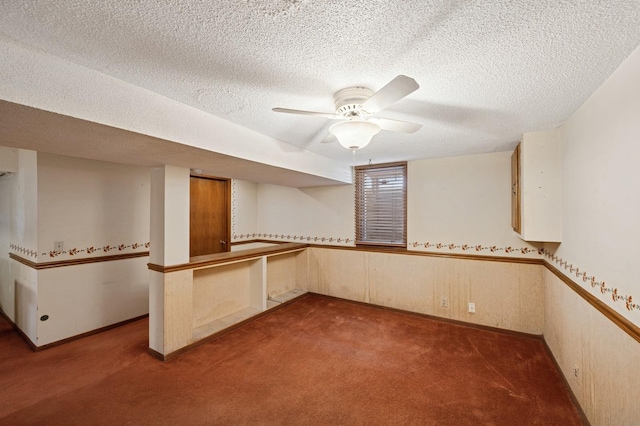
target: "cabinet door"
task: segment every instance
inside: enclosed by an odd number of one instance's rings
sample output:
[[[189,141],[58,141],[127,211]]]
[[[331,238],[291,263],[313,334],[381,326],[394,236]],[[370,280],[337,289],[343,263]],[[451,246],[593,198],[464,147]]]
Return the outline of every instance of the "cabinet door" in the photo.
[[[517,233],[521,234],[521,224],[520,185],[520,144],[518,144],[511,157],[511,209],[512,227]]]

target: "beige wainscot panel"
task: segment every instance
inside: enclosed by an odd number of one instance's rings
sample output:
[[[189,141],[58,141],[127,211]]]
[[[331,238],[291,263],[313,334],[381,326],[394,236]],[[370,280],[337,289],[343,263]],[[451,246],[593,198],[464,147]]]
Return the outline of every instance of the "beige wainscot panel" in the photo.
[[[288,253],[282,255],[270,256],[267,260],[267,291],[270,298],[276,297],[298,288],[297,270],[298,268],[298,257],[299,253]]]
[[[193,296],[192,291],[193,287],[191,270],[186,270],[164,274],[164,323],[163,327],[164,331],[163,336],[164,350],[162,353],[166,355],[191,343],[192,326]]]
[[[309,248],[308,261],[309,291],[361,302],[369,302],[368,279],[368,271],[369,253],[362,251],[355,251],[335,249]]]
[[[296,258],[296,287],[303,291],[308,291],[309,275],[309,248],[297,253]]]
[[[543,320],[541,266],[511,263],[405,255],[391,255],[372,252],[370,260],[370,289],[371,303],[390,307],[478,324],[535,334],[542,334]],[[476,312],[469,313],[469,303],[474,303]]]
[[[419,313],[446,316],[445,312],[435,312],[434,307],[435,280],[434,275],[435,270],[433,267],[434,259],[421,256],[413,256],[398,254],[370,253],[370,295],[370,303]]]
[[[640,344],[589,304],[552,273],[546,269],[544,273],[545,287],[545,323],[544,336],[587,417],[592,425],[636,425],[640,417],[637,390],[640,386]]]
[[[453,274],[451,286],[461,288],[465,288],[466,294],[460,293],[457,301],[458,305],[454,307],[454,318],[465,321],[505,329],[539,335],[543,333],[544,319],[544,311],[543,304],[544,290],[541,265],[501,262],[448,259],[446,268]],[[468,303],[475,303],[475,313],[469,313]]]
[[[149,294],[149,347],[159,353],[164,354],[164,274],[150,269]]]
[[[193,327],[196,328],[250,307],[251,303],[250,297],[251,271],[247,262],[238,263],[193,271]]]

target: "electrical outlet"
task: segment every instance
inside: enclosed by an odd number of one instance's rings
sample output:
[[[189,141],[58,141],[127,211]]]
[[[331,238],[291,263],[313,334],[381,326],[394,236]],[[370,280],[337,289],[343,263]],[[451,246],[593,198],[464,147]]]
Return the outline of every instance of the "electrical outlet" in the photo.
[[[57,252],[62,252],[63,250],[64,245],[62,241],[55,241],[54,244],[54,250]]]
[[[573,370],[574,374],[574,378],[578,378],[579,374],[579,369],[577,365],[574,365]]]
[[[449,300],[445,297],[441,297],[440,302],[440,306],[444,308],[447,308],[449,306],[448,301]]]
[[[475,303],[471,302],[469,302],[468,305],[468,312],[470,313],[474,313],[476,312],[475,307]]]

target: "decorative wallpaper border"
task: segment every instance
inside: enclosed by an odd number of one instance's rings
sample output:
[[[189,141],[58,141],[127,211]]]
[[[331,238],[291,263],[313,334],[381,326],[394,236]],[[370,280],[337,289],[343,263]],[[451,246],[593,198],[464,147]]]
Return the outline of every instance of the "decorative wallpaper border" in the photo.
[[[237,188],[237,184],[235,179],[232,179],[231,182],[231,234],[235,234],[236,212],[236,207],[237,191],[236,186]]]
[[[346,244],[355,243],[354,239],[337,237],[300,236],[287,234],[255,233],[248,233],[239,235],[233,234],[231,239],[241,241],[242,239],[259,238],[273,238],[278,240],[315,242],[346,243]]]
[[[129,249],[135,250],[139,248],[144,248],[148,249],[150,246],[150,242],[138,243],[111,245],[106,245],[99,247],[91,246],[83,249],[73,248],[68,250],[58,251],[53,250],[46,252],[42,252],[41,255],[50,257],[51,258],[55,258],[64,254],[71,256],[77,255],[81,253],[91,254],[100,252],[107,253],[115,250],[122,251]],[[25,255],[32,258],[37,259],[38,252],[35,250],[28,249],[12,243],[9,247],[11,251],[17,254]]]
[[[99,252],[107,253],[115,250],[119,251],[123,251],[130,248],[134,250],[140,248],[144,248],[148,249],[150,246],[150,241],[145,243],[120,244],[112,246],[108,245],[100,247],[95,247],[93,246],[82,249],[74,248],[68,250],[60,251],[56,251],[54,250],[47,252],[40,253],[44,256],[48,256],[54,258],[66,254],[70,256],[74,256],[82,253],[91,254]]]
[[[580,268],[575,266],[567,261],[547,250],[544,250],[544,256],[551,261],[562,268],[570,274],[575,274],[575,278],[581,278],[584,283],[589,282],[592,288],[598,288],[602,295],[610,294],[614,302],[624,301],[626,309],[630,311],[636,310],[640,311],[640,305],[634,302],[632,295],[620,295],[617,288],[608,286],[604,280],[600,281],[594,276],[588,276],[587,271],[580,271]]]
[[[26,255],[33,258],[37,258],[37,251],[35,250],[28,249],[20,246],[16,244],[11,243],[9,247],[14,252],[19,253],[23,255]]]
[[[481,244],[474,245],[466,244],[459,245],[454,243],[435,243],[427,242],[421,243],[417,242],[413,242],[409,245],[414,248],[417,248],[421,246],[425,248],[434,248],[440,250],[445,250],[447,249],[451,251],[456,249],[460,249],[464,251],[472,251],[481,252],[487,250],[492,253],[501,252],[510,253],[514,253],[518,252],[522,254],[536,253],[539,255],[543,255],[543,249],[539,249],[528,247],[515,248],[510,246],[505,247],[491,246],[485,246]]]

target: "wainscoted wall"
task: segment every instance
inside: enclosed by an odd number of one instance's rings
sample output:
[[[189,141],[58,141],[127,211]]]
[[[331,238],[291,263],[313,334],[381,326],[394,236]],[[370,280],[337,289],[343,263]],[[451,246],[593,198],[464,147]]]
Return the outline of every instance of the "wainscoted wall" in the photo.
[[[393,254],[339,249],[309,248],[308,290],[322,294],[363,302],[510,330],[542,335],[544,322],[542,268],[540,264],[518,263],[433,257],[405,254]],[[475,302],[476,314],[468,313],[468,302]],[[446,298],[446,307],[441,306],[441,299]]]
[[[562,211],[563,241],[559,246],[550,244],[545,246],[545,260],[577,285],[635,325],[640,327],[640,283],[638,276],[640,225],[640,192],[636,189],[640,178],[640,145],[637,140],[640,133],[640,47],[631,55],[573,115],[562,127]],[[548,270],[545,275],[545,338],[592,425],[623,425],[640,424],[640,413],[637,390],[640,385],[640,344],[580,297]],[[574,377],[574,366],[578,368],[578,377]]]
[[[1,276],[0,307],[37,347],[146,314],[148,310],[148,291],[149,273],[147,269],[149,242],[149,170],[145,168],[18,150],[18,173],[1,182],[2,196],[12,211],[7,216],[3,205],[0,235],[10,234],[7,255],[14,256],[8,269],[3,267]],[[63,250],[55,250],[55,241],[63,241]],[[6,186],[10,186],[11,198],[6,200]],[[118,259],[118,255],[139,256],[134,258]],[[92,262],[74,265],[70,262]],[[110,261],[104,261],[105,256],[112,256]]]
[[[640,381],[640,352],[639,343],[590,305],[551,272],[545,269],[544,273],[545,293],[544,305],[545,315],[544,337],[585,413],[592,425],[634,425],[640,422],[640,405],[637,392]],[[578,367],[578,377],[574,373],[574,367]]]
[[[38,262],[45,262],[149,251],[150,185],[150,169],[43,153],[38,153]],[[149,275],[146,265],[147,257],[38,270],[38,316],[48,315],[48,321],[39,321],[37,345],[40,346],[148,313],[148,291]],[[54,251],[54,241],[63,241],[63,251]]]

